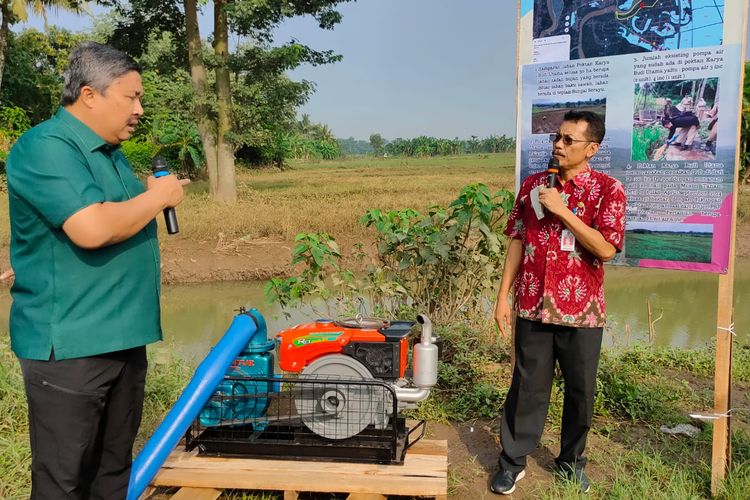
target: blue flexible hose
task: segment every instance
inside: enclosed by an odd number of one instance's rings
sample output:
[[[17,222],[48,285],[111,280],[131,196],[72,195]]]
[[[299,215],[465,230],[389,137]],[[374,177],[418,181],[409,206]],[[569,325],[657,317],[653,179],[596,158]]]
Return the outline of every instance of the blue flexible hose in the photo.
[[[238,314],[221,339],[196,369],[194,376],[180,397],[138,455],[132,465],[127,500],[137,500],[148,485],[191,424],[196,418],[223,378],[230,364],[248,344],[258,329],[257,324],[264,324],[263,316],[254,308],[246,313]]]

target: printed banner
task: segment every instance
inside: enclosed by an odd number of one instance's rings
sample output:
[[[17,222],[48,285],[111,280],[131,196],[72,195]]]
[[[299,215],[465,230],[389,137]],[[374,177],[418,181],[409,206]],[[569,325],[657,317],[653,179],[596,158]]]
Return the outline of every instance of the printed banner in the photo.
[[[635,266],[692,270],[725,273],[728,265],[737,144],[740,115],[746,0],[520,0],[518,144],[517,172],[518,182],[531,173],[545,169],[551,153],[550,134],[556,132],[568,109],[589,110],[604,115],[607,131],[605,140],[590,166],[619,179],[625,186],[628,199],[625,246],[613,263]]]

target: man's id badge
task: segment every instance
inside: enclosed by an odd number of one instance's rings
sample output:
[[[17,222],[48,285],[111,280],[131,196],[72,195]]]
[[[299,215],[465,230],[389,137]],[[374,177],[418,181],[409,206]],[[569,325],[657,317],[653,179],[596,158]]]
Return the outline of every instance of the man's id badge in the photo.
[[[575,250],[575,237],[572,232],[568,229],[564,229],[561,234],[561,250],[564,251],[570,252]]]

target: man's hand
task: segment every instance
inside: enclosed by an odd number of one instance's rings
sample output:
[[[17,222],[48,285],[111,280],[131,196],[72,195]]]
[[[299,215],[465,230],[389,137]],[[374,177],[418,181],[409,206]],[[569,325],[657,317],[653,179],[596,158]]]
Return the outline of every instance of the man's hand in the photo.
[[[190,183],[190,179],[179,179],[173,174],[157,178],[153,176],[149,176],[147,180],[147,190],[157,192],[164,203],[164,208],[176,207],[184,199],[184,186]]]
[[[15,276],[15,274],[12,266],[5,271],[0,274],[0,281],[10,281],[12,282]]]
[[[565,210],[567,210],[567,206],[563,202],[559,192],[554,188],[541,187],[539,191],[539,201],[549,212],[555,215],[560,215]]]
[[[508,337],[510,331],[511,317],[511,310],[507,298],[499,297],[495,309],[495,320],[501,334],[504,338]]]

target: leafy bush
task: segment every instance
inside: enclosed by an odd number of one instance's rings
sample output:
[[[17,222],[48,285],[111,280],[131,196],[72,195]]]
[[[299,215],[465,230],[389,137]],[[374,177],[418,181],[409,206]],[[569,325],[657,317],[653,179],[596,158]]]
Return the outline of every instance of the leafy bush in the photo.
[[[22,108],[13,106],[14,107],[4,107],[0,108],[0,131],[4,136],[13,141],[17,139],[25,132],[31,128],[31,123],[26,113]]]
[[[340,269],[338,249],[332,253],[333,238],[326,234],[300,234],[297,238],[301,245],[293,253],[293,263],[306,265],[298,277],[272,279],[266,288],[270,299],[287,306],[306,296],[334,299],[351,311],[366,296],[381,314],[391,315],[403,306],[429,314],[437,323],[448,324],[458,319],[459,315],[484,314],[485,305],[501,275],[505,246],[501,237],[514,197],[507,189],[492,194],[487,186],[473,183],[463,188],[459,197],[447,207],[434,206],[426,216],[412,209],[384,212],[374,208],[361,218],[361,223],[375,228],[379,262],[359,280],[354,280],[354,272]],[[328,290],[325,280],[331,280],[335,290]]]
[[[159,147],[147,139],[139,138],[135,138],[122,142],[120,146],[123,153],[130,163],[134,171],[139,174],[144,175],[151,172],[151,164],[153,157],[157,155]]]
[[[194,122],[176,115],[165,117],[158,117],[152,121],[151,140],[156,147],[157,152],[171,161],[173,171],[192,177],[196,170],[204,164],[204,156],[198,128]]]
[[[204,155],[198,129],[193,114],[194,98],[189,74],[182,69],[170,74],[163,74],[154,68],[143,72],[143,83],[145,92],[143,105],[146,113],[133,139],[142,144],[148,143],[150,147],[143,146],[137,149],[140,155],[149,152],[152,156],[148,159],[149,171],[151,158],[158,154],[165,158],[172,172],[191,177],[195,176],[196,170],[204,166]],[[143,172],[144,158],[139,156],[137,169]]]
[[[331,236],[326,233],[299,233],[295,239],[296,245],[292,252],[292,265],[303,264],[303,270],[299,276],[287,278],[272,278],[266,285],[265,294],[274,300],[278,300],[283,308],[298,301],[306,296],[314,295],[326,300],[330,298],[339,287],[351,284],[355,276],[349,271],[341,270],[338,261],[341,257],[338,245]]]
[[[299,136],[290,136],[290,155],[292,158],[307,159],[315,159],[332,160],[341,156],[341,151],[340,146],[336,140],[332,139],[309,139]]]
[[[465,325],[455,325],[448,327],[437,327],[436,332],[443,342],[443,350],[438,373],[438,382],[431,398],[433,403],[424,410],[420,407],[419,412],[426,411],[435,413],[435,408],[441,408],[440,414],[445,415],[449,420],[463,421],[475,418],[494,418],[499,414],[508,389],[509,373],[507,369],[510,357],[506,345],[498,343],[497,339]]]
[[[446,208],[435,206],[425,216],[411,209],[383,212],[374,208],[361,218],[361,222],[376,229],[376,237],[380,266],[371,272],[383,272],[394,283],[404,290],[412,306],[421,311],[426,311],[438,321],[446,324],[457,319],[459,313],[484,312],[483,302],[492,292],[501,275],[505,244],[502,235],[515,196],[510,192],[503,189],[493,194],[484,184],[470,184],[462,189],[460,196]]]
[[[4,172],[6,159],[15,141],[26,131],[31,127],[31,123],[25,111],[21,108],[16,106],[10,107],[0,107],[0,171]]]

